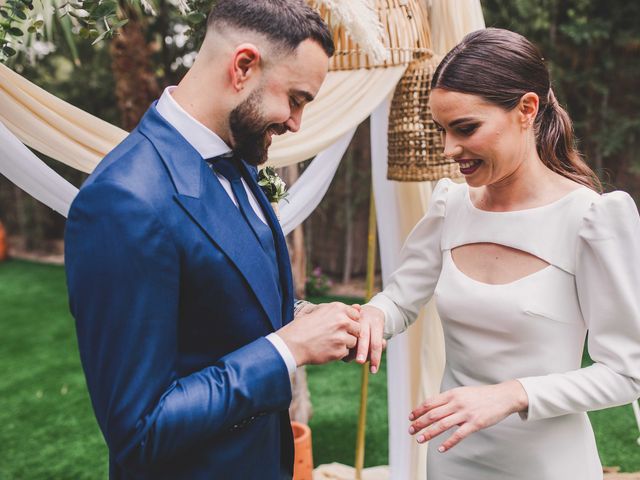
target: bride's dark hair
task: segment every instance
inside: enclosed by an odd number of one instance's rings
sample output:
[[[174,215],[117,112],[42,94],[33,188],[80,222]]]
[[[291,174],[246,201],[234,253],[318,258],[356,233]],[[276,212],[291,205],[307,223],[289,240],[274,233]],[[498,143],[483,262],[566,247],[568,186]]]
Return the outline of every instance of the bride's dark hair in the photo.
[[[431,88],[439,88],[478,96],[509,111],[516,107],[525,93],[534,92],[539,96],[539,110],[534,122],[537,150],[541,159],[548,168],[574,181],[600,192],[602,187],[598,177],[584,161],[576,147],[572,123],[567,113],[559,104],[551,87],[550,74],[537,47],[517,33],[502,29],[488,28],[470,33],[445,56],[434,73]]]

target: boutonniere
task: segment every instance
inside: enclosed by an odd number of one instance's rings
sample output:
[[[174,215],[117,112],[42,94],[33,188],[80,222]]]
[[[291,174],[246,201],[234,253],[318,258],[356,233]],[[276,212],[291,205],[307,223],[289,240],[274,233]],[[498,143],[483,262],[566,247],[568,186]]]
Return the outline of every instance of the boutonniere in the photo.
[[[275,171],[276,170],[272,167],[267,166],[259,171],[258,176],[258,184],[270,203],[275,204],[286,198],[289,194],[286,189],[286,184]]]

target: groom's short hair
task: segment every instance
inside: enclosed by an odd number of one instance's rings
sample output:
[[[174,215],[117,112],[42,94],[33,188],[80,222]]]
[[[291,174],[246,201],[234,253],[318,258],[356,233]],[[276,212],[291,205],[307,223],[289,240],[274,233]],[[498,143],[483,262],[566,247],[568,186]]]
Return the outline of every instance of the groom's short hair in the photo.
[[[331,33],[328,27],[317,12],[302,0],[217,0],[208,17],[208,28],[213,28],[229,26],[253,31],[264,35],[272,42],[288,53],[293,52],[304,40],[311,39],[319,43],[329,58],[333,55],[335,48]]]

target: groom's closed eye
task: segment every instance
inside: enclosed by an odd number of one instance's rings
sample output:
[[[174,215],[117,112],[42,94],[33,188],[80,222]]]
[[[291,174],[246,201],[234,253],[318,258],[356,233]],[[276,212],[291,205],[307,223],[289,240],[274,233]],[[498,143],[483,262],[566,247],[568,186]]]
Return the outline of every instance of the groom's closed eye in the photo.
[[[290,98],[297,102],[297,106],[301,106],[307,103],[312,102],[315,98],[315,96],[309,92],[302,90],[295,89],[295,90],[290,91]]]

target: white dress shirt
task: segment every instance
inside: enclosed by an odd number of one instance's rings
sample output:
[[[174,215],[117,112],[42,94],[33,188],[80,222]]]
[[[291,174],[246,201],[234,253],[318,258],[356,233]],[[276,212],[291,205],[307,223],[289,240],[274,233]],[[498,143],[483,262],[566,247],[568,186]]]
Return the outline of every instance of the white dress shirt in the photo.
[[[181,134],[184,138],[201,156],[204,160],[228,153],[232,150],[220,137],[186,112],[173,98],[171,93],[176,87],[171,85],[165,89],[156,106],[158,113]],[[297,368],[297,364],[291,352],[284,341],[274,332],[266,337],[278,351],[286,364],[289,374],[293,374]],[[244,179],[241,179],[251,206],[260,219],[266,224],[266,218],[260,206]],[[212,170],[233,202],[238,208],[238,203],[232,191],[230,183],[224,176],[218,174]]]

